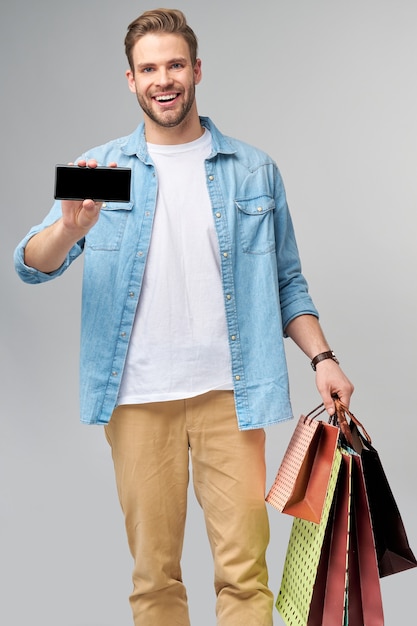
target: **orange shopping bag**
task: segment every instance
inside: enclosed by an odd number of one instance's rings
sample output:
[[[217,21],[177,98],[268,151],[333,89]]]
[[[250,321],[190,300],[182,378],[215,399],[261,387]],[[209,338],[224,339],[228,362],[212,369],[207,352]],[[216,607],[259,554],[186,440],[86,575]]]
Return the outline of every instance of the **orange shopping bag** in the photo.
[[[339,434],[339,428],[316,418],[326,409],[321,405],[305,416],[301,415],[286,451],[274,482],[266,497],[266,501],[281,512],[316,523],[320,522],[326,497]]]

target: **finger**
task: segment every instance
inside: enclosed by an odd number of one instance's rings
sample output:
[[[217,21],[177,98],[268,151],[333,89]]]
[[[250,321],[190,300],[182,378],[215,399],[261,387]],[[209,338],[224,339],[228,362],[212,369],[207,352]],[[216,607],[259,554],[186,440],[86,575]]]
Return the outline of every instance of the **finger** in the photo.
[[[95,202],[94,200],[90,199],[85,199],[82,204],[84,209],[88,212],[97,212],[101,209],[102,203],[100,202]]]
[[[343,392],[339,392],[338,395],[338,397],[342,404],[349,408],[350,400],[352,394],[351,393]]]
[[[94,159],[89,159],[86,163],[88,168],[93,168],[93,169],[97,167],[98,165],[97,161]]]
[[[327,412],[330,416],[334,415],[335,411],[335,406],[334,401],[332,397],[331,390],[328,386],[325,387],[317,385],[320,394],[325,408]]]
[[[334,415],[336,411],[335,404],[331,396],[322,396],[323,402],[326,410],[330,417]]]

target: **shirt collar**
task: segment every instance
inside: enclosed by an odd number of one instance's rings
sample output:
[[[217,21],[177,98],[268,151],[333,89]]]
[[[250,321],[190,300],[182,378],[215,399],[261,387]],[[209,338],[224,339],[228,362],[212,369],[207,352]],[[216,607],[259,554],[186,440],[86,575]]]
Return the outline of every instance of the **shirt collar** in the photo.
[[[152,162],[149,156],[146,143],[144,123],[142,122],[133,133],[126,137],[120,146],[123,153],[129,156],[135,155],[146,164],[151,164]],[[208,129],[212,136],[212,153],[210,159],[219,153],[226,154],[233,154],[237,151],[232,145],[228,137],[222,134],[208,117],[200,117],[200,122],[203,127]]]

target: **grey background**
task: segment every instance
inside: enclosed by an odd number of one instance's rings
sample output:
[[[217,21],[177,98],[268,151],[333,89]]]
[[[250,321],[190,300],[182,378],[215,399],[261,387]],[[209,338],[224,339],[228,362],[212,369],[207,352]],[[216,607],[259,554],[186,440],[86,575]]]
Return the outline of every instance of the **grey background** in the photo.
[[[279,0],[191,2],[178,0],[176,6],[184,10],[199,37],[204,79],[198,89],[199,113],[210,115],[222,130],[263,148],[276,158],[283,175],[297,233],[304,270],[330,342],[356,387],[351,409],[365,423],[379,451],[404,520],[412,547],[417,548],[415,408],[416,353],[416,109],[417,4],[412,0]],[[117,500],[109,451],[101,428],[78,424],[78,351],[81,261],[59,280],[35,288],[20,283],[12,267],[12,250],[32,224],[39,222],[52,203],[54,164],[70,161],[87,148],[132,131],[140,119],[140,110],[126,86],[123,41],[127,24],[144,10],[158,5],[152,2],[77,0],[71,2],[14,0],[0,9],[1,83],[1,190],[2,194],[1,289],[0,584],[0,622],[9,626],[126,626],[131,623],[129,602],[131,562]],[[191,492],[183,571],[189,591],[192,622],[197,626],[215,624],[211,561],[201,513]],[[387,626],[413,622],[417,569],[382,580]],[[319,402],[308,360],[291,343],[287,344],[295,416],[307,411]],[[270,508],[272,538],[269,553],[271,588],[277,593],[292,519]],[[272,483],[295,421],[268,430],[268,483]],[[275,611],[275,624],[283,623]]]

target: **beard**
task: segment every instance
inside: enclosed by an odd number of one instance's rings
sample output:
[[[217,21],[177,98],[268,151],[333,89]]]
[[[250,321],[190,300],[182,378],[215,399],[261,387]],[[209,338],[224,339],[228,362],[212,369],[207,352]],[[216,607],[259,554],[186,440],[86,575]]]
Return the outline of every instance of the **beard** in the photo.
[[[194,103],[195,97],[195,85],[193,84],[190,88],[188,95],[184,100],[180,108],[174,110],[170,109],[164,110],[154,110],[144,97],[137,92],[136,92],[138,103],[143,111],[153,122],[162,127],[167,128],[175,127],[181,125],[187,117]]]

